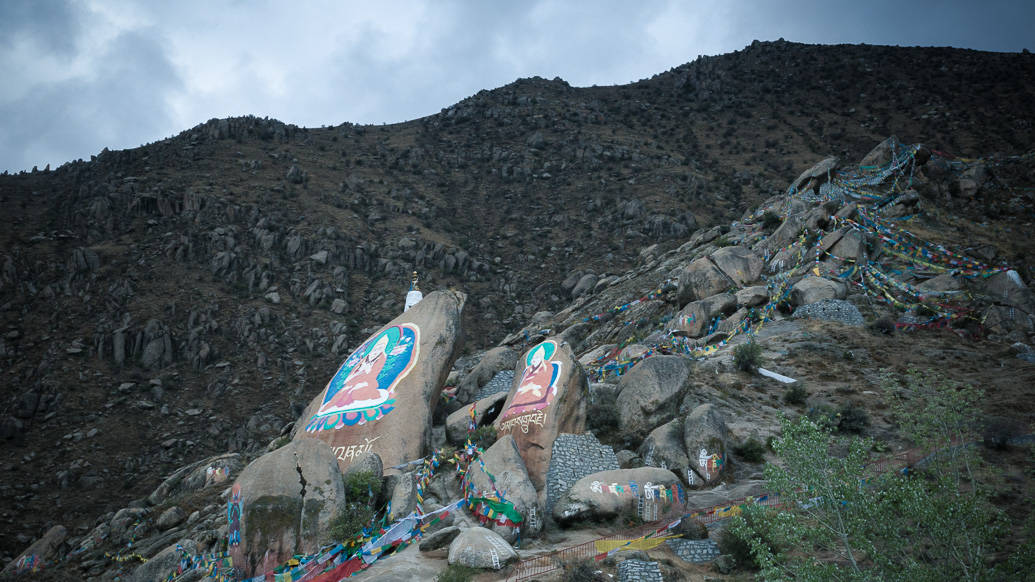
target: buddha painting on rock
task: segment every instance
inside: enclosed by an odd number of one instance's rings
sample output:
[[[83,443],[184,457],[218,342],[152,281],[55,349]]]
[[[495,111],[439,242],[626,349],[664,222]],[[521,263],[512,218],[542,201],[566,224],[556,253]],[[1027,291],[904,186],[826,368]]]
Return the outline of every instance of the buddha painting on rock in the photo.
[[[557,383],[561,370],[561,362],[550,360],[557,348],[556,344],[551,341],[546,341],[534,348],[526,358],[526,366],[520,379],[519,384],[512,402],[505,416],[510,416],[542,409],[549,405],[557,389]]]
[[[348,357],[328,384],[321,406],[307,424],[306,430],[312,432],[361,424],[379,419],[395,408],[395,388],[417,362],[419,331],[415,324],[402,324],[389,327],[367,341]]]

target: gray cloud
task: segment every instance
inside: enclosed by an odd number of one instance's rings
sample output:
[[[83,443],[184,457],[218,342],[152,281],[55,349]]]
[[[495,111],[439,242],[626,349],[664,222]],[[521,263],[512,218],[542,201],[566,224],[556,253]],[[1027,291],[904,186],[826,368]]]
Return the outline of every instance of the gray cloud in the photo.
[[[1035,21],[1035,3],[1008,1],[916,3],[886,0],[850,3],[815,0],[716,2],[711,0],[571,1],[487,2],[479,0],[401,0],[390,3],[213,3],[200,0],[142,3],[83,0],[73,2],[12,0],[0,3],[0,135],[0,169],[18,170],[88,157],[104,148],[125,148],[175,134],[209,118],[253,114],[309,126],[344,122],[391,123],[431,114],[467,96],[529,76],[560,77],[577,86],[628,83],[705,55],[739,50],[755,39],[805,42],[956,46],[983,50],[1018,51],[1031,41],[1030,23]]]
[[[0,105],[0,119],[4,120],[4,142],[0,153],[4,162],[14,168],[50,163],[57,165],[72,158],[55,158],[56,153],[87,157],[109,144],[130,147],[172,134],[166,100],[168,95],[182,89],[177,74],[164,54],[157,39],[143,31],[121,33],[100,53],[94,74],[48,83],[39,83],[20,98]]]

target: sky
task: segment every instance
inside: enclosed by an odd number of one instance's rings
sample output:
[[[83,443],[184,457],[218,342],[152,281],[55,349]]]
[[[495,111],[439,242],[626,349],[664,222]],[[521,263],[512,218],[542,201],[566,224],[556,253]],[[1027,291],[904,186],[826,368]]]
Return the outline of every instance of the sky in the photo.
[[[53,167],[109,149],[131,148],[170,137],[210,119],[252,114],[308,127],[354,123],[395,123],[430,115],[484,89],[492,89],[526,76],[559,77],[576,86],[623,84],[646,78],[704,55],[717,55],[742,49],[756,39],[826,44],[855,43],[908,46],[949,46],[991,51],[1035,49],[1035,2],[1028,0],[939,1],[837,0],[590,0],[297,1],[247,0],[222,1],[0,0],[0,172]]]

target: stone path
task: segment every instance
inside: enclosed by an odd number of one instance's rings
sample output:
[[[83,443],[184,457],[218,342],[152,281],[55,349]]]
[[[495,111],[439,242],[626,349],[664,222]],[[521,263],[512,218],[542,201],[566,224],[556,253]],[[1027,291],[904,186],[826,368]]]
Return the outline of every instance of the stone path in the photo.
[[[717,543],[711,539],[698,540],[670,539],[665,542],[675,554],[685,561],[695,563],[704,563],[712,561],[720,555]]]
[[[663,578],[658,563],[632,559],[628,559],[618,563],[618,578],[619,582],[663,582]]]

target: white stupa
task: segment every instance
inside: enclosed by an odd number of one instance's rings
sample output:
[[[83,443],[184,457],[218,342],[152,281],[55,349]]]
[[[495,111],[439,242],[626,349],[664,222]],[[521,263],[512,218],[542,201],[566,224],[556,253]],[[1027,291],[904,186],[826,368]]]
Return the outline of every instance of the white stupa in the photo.
[[[412,277],[410,288],[406,295],[405,301],[404,312],[407,311],[423,299],[423,295],[418,286],[418,275],[416,271],[414,271]]]

